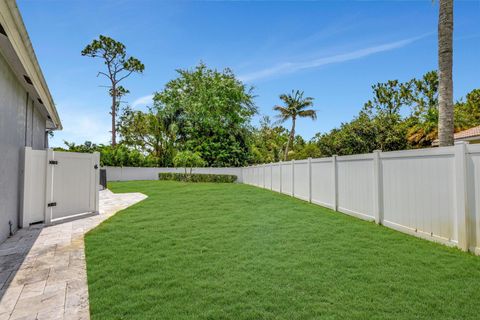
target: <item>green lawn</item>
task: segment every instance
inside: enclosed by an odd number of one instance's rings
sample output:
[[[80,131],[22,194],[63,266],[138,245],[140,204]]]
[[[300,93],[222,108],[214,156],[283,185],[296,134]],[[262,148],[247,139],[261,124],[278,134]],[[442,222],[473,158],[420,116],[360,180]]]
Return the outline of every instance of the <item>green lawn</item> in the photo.
[[[480,258],[460,251],[410,236],[280,194],[241,184],[195,184],[153,181],[110,183],[113,192],[142,192],[149,196],[146,200],[119,213],[86,235],[86,248],[90,304],[92,319],[351,319],[480,319]]]

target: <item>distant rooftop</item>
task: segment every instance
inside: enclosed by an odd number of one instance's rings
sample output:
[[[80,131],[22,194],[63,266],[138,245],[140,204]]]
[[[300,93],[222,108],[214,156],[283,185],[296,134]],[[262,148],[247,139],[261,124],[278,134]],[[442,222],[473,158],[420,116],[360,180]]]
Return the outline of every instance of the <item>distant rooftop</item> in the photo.
[[[480,126],[476,126],[476,127],[469,128],[469,129],[458,132],[454,134],[454,140],[457,141],[465,141],[480,140]],[[434,146],[438,146],[438,139],[437,139],[433,141],[432,145]]]

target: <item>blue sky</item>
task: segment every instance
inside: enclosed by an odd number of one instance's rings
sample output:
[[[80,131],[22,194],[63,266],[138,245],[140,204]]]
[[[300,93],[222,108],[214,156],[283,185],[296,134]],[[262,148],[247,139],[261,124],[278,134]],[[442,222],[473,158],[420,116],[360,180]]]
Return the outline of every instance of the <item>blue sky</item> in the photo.
[[[95,76],[102,67],[100,61],[80,56],[81,49],[100,34],[108,35],[124,43],[129,53],[143,61],[146,69],[143,75],[132,76],[123,83],[131,92],[124,100],[138,109],[144,109],[152,93],[161,90],[166,82],[176,76],[175,69],[192,67],[203,60],[208,66],[218,68],[230,67],[240,79],[255,87],[256,101],[260,115],[273,115],[272,107],[279,102],[278,95],[296,89],[304,90],[306,95],[314,97],[318,116],[317,121],[301,120],[297,126],[298,133],[308,139],[318,132],[325,132],[353,118],[370,97],[372,84],[390,79],[409,80],[437,67],[436,39],[438,4],[431,1],[372,1],[358,2],[336,1],[195,1],[46,1],[18,0],[20,9],[64,126],[64,130],[55,134],[51,146],[61,146],[64,140],[80,143],[89,140],[98,143],[109,143],[109,98],[105,89],[106,81]],[[480,87],[480,1],[455,1],[454,65],[454,96],[459,99],[472,89]],[[258,115],[253,121],[258,124]]]

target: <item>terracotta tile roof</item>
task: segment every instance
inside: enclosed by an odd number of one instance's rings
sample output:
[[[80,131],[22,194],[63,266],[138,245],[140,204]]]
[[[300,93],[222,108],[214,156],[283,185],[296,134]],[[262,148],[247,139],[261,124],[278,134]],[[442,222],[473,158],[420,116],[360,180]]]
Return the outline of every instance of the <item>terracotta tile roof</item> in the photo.
[[[476,126],[476,127],[469,128],[469,129],[458,132],[454,134],[454,140],[459,140],[466,139],[474,137],[479,137],[480,139],[480,126]],[[432,142],[432,146],[438,146],[440,140],[436,139]]]
[[[458,132],[454,134],[454,138],[455,140],[464,138],[468,138],[478,136],[480,136],[480,126],[476,126],[466,130]]]

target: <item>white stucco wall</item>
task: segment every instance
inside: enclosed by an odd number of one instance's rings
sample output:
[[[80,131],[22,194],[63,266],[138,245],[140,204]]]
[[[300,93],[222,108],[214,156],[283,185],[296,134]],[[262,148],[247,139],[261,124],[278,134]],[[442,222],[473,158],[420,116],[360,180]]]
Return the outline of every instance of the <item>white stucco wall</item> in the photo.
[[[45,136],[46,120],[37,109],[34,104],[34,101],[30,100],[27,107],[27,93],[11,70],[0,51],[0,242],[4,240],[9,234],[9,221],[11,221],[13,230],[18,229],[18,220],[20,200],[21,152],[24,146],[30,146],[35,149],[43,149],[45,145]]]

